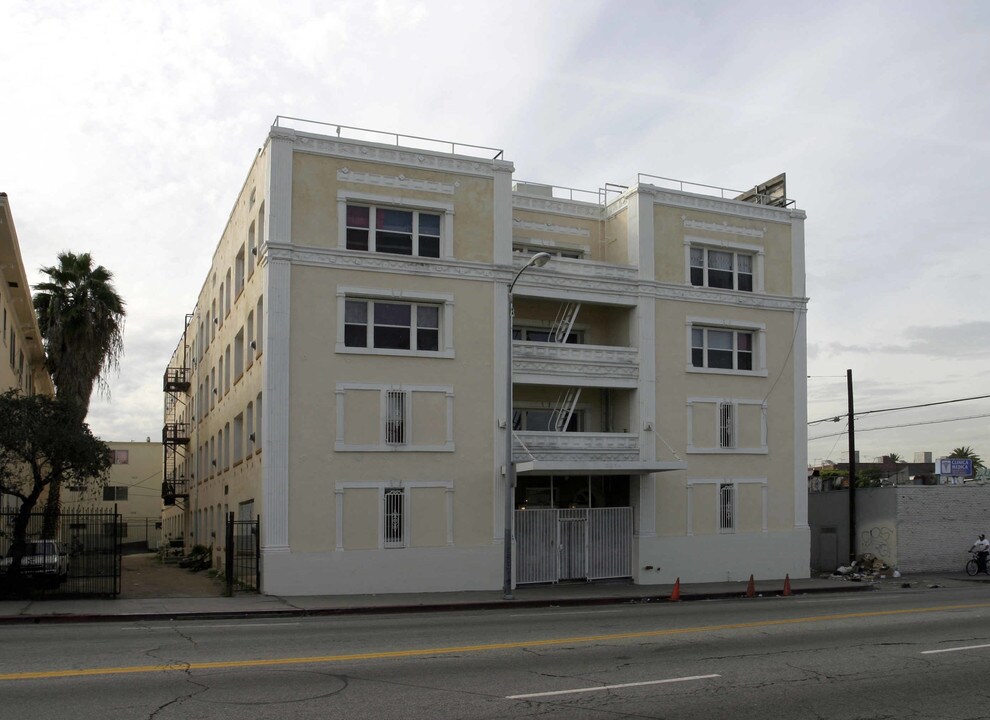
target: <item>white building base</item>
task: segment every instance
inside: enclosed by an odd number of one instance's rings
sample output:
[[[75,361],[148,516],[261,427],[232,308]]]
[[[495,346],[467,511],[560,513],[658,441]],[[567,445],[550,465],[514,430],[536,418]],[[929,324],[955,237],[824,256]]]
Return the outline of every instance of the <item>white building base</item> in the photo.
[[[748,580],[751,574],[756,579],[781,579],[788,575],[793,579],[810,577],[810,530],[806,527],[783,532],[749,533],[639,538],[634,540],[634,581],[638,584],[672,584],[679,577],[682,583],[739,581]]]
[[[458,548],[407,548],[391,550],[355,550],[321,553],[263,552],[262,593],[281,596],[379,594],[496,590],[502,588],[503,557],[501,544],[488,547]]]

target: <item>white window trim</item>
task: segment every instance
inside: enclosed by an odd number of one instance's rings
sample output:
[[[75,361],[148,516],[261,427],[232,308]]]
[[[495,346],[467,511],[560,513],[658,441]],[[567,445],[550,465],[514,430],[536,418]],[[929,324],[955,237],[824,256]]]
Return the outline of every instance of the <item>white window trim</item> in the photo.
[[[691,373],[731,375],[764,377],[768,376],[766,361],[766,325],[762,323],[751,323],[740,321],[689,316],[686,320],[686,372]],[[696,326],[721,330],[750,332],[754,334],[753,350],[755,357],[753,358],[754,370],[745,370],[718,368],[695,367],[692,362],[692,331]]]
[[[358,383],[338,383],[335,388],[336,402],[337,429],[334,450],[339,452],[455,452],[453,415],[454,407],[454,391],[452,386]],[[377,443],[365,445],[349,444],[345,441],[346,393],[351,390],[372,391],[379,391],[379,437]],[[412,443],[414,418],[412,397],[413,393],[444,393],[446,400],[446,429],[444,442],[439,445],[416,445]],[[405,406],[407,443],[399,445],[386,443],[385,425],[386,399],[389,390],[404,392],[408,398]]]
[[[767,418],[768,412],[767,403],[762,400],[731,398],[705,397],[688,397],[687,402],[687,445],[686,452],[690,454],[738,454],[763,455],[768,454],[768,423]],[[733,430],[736,446],[731,448],[725,448],[717,446],[698,446],[694,444],[694,406],[703,404],[716,406],[712,438],[719,439],[720,421],[718,407],[722,404],[730,404],[734,406],[733,413],[734,426]],[[761,406],[761,427],[760,431],[761,445],[754,447],[744,447],[739,445],[739,406]]]
[[[403,489],[403,493],[405,521],[403,526],[404,544],[402,548],[391,546],[387,550],[409,548],[412,507],[412,489],[445,489],[446,535],[446,545],[453,546],[453,502],[454,486],[453,481],[430,480],[418,481],[388,480],[390,481],[346,481],[336,483],[334,490],[336,502],[336,524],[335,551],[344,552],[345,491],[349,489],[372,489],[378,491],[378,549],[385,550],[384,537],[384,491],[391,489]]]
[[[685,284],[692,287],[702,287],[708,289],[735,292],[744,292],[748,294],[765,294],[765,250],[763,246],[735,242],[727,240],[718,240],[693,236],[685,236],[684,242]],[[697,247],[705,249],[724,250],[736,253],[752,254],[753,258],[753,288],[752,292],[711,287],[706,284],[701,286],[694,286],[691,282],[691,247]]]
[[[441,214],[440,259],[453,257],[453,229],[454,203],[416,198],[407,198],[354,191],[345,188],[337,191],[338,239],[338,248],[346,250],[346,206],[349,202],[372,205],[382,208],[392,208],[406,210],[421,210]],[[408,256],[396,254],[387,254],[394,257],[404,257],[420,261],[425,258],[417,255]],[[351,251],[364,253],[368,251]]]
[[[426,293],[403,290],[389,290],[378,288],[365,288],[345,286],[337,286],[337,332],[335,350],[339,353],[370,355],[418,357],[451,359],[455,357],[453,335],[454,295],[446,293]],[[350,347],[345,345],[345,317],[346,303],[347,299],[358,300],[381,300],[423,304],[432,304],[441,306],[439,347],[438,351],[403,350],[366,347]]]
[[[768,533],[768,478],[764,477],[736,478],[727,478],[696,478],[688,479],[686,483],[687,496],[686,511],[686,533],[689,537],[694,535],[693,518],[694,501],[693,496],[693,487],[700,485],[715,485],[715,523],[714,534],[718,535],[739,534],[739,518],[738,511],[739,499],[738,486],[746,484],[758,484],[762,486],[762,510],[761,533]],[[735,486],[733,516],[734,529],[730,530],[719,530],[720,497],[719,489],[722,484],[731,484]]]

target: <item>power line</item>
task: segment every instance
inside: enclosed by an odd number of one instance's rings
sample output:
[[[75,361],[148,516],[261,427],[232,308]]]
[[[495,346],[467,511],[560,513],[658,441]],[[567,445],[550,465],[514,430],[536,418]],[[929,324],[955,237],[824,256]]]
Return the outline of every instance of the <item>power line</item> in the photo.
[[[873,414],[896,411],[929,407],[948,404],[990,398],[990,394],[957,399],[890,408],[879,409],[859,412],[854,413],[854,417],[858,417]],[[815,424],[826,422],[837,422],[844,416],[840,414],[817,420],[808,422],[809,426]]]
[[[961,417],[896,425],[884,426],[872,428],[858,428],[856,432],[860,433],[878,430],[889,429],[936,424],[966,420],[984,418],[990,417],[990,413],[985,414]],[[845,431],[816,437],[808,439],[810,441],[845,435]]]

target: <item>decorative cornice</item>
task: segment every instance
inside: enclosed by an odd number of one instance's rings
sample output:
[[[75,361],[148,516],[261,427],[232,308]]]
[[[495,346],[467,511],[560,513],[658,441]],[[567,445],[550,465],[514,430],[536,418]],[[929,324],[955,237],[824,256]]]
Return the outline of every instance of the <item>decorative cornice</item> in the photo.
[[[538,212],[544,212],[596,220],[602,219],[603,208],[599,205],[555,198],[543,198],[520,195],[514,193],[512,200],[513,208]]]
[[[566,264],[555,262],[548,267],[556,266],[565,272],[544,272],[524,275],[513,293],[519,296],[577,299],[607,296],[621,304],[635,304],[638,295],[664,300],[698,302],[714,305],[770,310],[799,311],[806,309],[808,299],[771,296],[664,283],[644,282],[636,278],[635,271],[629,267],[571,261]],[[339,249],[294,246],[269,242],[265,260],[272,262],[283,262],[318,267],[354,269],[424,277],[508,282],[515,271],[503,266],[413,257],[397,256]]]
[[[381,187],[396,188],[451,195],[460,184],[459,182],[449,183],[409,178],[404,175],[390,176],[361,172],[355,172],[345,167],[337,170],[337,181]]]
[[[766,228],[760,229],[754,229],[730,225],[726,222],[721,224],[692,220],[682,216],[683,223],[685,228],[750,237],[757,238],[764,238]]]
[[[502,160],[473,159],[465,156],[442,154],[380,145],[372,143],[356,143],[351,141],[301,133],[296,133],[295,148],[305,152],[360,161],[398,165],[415,168],[492,178],[496,171],[513,171],[512,163]]]
[[[590,231],[586,228],[581,228],[550,223],[544,223],[520,220],[513,218],[513,229],[537,231],[563,235],[583,237],[590,237]]]
[[[713,212],[775,222],[789,223],[792,219],[805,217],[803,212],[738,201],[726,200],[687,193],[673,192],[647,186],[640,186],[640,191],[654,197],[654,203],[695,210]]]

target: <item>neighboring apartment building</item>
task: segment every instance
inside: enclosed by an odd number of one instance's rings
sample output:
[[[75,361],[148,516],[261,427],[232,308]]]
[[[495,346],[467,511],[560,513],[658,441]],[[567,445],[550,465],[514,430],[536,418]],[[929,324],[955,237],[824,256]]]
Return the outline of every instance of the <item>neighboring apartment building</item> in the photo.
[[[40,393],[54,396],[54,388],[50,375],[45,367],[45,358],[43,342],[32,302],[31,290],[22,260],[16,231],[8,198],[6,193],[0,192],[0,361],[0,392],[15,388],[26,394]],[[0,509],[17,506],[14,497],[0,496]]]
[[[218,545],[226,513],[261,518],[263,591],[287,595],[495,589],[502,586],[506,447],[510,427],[518,480],[512,492],[515,584],[620,577],[644,584],[808,575],[804,214],[784,197],[782,177],[742,195],[641,174],[633,184],[589,193],[513,181],[514,166],[494,149],[370,135],[345,128],[288,122],[279,118],[247,175],[166,375],[165,464],[166,534],[173,526],[190,542]],[[537,251],[552,254],[549,264],[517,274]],[[506,415],[509,356],[512,360],[512,418]],[[506,290],[515,277],[514,318],[510,318]]]
[[[162,509],[161,486],[162,462],[162,443],[149,441],[143,442],[128,442],[106,441],[115,456],[105,484],[99,487],[79,486],[68,486],[61,496],[63,509],[78,509],[82,511],[100,511],[117,509],[120,516],[121,543],[125,551],[157,550],[162,539],[161,524]]]
[[[53,395],[54,391],[50,375],[46,369],[43,342],[32,302],[32,295],[21,256],[17,236],[9,203],[6,193],[0,193],[0,290],[0,320],[2,331],[0,366],[0,390],[16,388],[27,394],[39,393]]]

